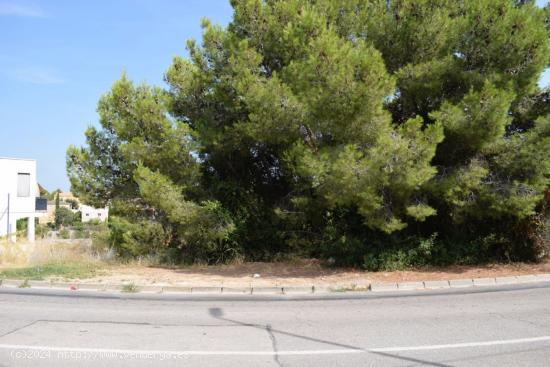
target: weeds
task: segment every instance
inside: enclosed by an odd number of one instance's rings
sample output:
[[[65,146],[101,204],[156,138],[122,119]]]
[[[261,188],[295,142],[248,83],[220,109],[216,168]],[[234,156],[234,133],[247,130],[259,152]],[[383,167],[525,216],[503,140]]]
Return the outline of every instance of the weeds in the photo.
[[[59,263],[53,262],[41,265],[19,268],[7,269],[0,272],[0,277],[4,278],[32,280],[42,280],[48,277],[59,277],[69,279],[80,279],[89,278],[97,274],[98,269],[98,265],[90,263],[75,262]]]
[[[352,284],[352,285],[348,287],[348,286],[333,288],[330,289],[331,292],[338,292],[336,293],[343,292],[366,292],[370,290],[370,286],[361,286],[356,284]]]
[[[126,293],[137,293],[138,291],[138,287],[133,283],[130,283],[122,285],[121,292]]]

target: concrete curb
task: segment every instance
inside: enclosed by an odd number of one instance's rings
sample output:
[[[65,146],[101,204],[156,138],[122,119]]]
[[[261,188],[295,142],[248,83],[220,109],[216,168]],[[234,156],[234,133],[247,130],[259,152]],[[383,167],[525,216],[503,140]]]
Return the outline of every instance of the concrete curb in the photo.
[[[372,283],[369,288],[370,291],[378,292],[397,291],[398,289],[398,283]]]
[[[450,288],[450,282],[447,280],[433,280],[431,281],[425,281],[423,282],[425,287],[425,289],[445,289]]]
[[[517,284],[550,282],[550,273],[546,274],[537,274],[484,278],[462,279],[399,282],[395,283],[367,283],[347,285],[337,284],[330,286],[323,285],[319,286],[255,286],[235,287],[213,286],[197,286],[135,285],[131,283],[121,284],[100,284],[69,282],[58,282],[10,279],[0,279],[0,288],[28,288],[62,290],[68,290],[78,292],[142,293],[173,294],[190,294],[215,295],[219,294],[248,295],[290,295],[327,294],[339,292],[350,292],[354,293],[367,292],[402,292],[423,290],[491,287]]]
[[[252,288],[250,287],[222,287],[222,293],[227,294],[251,294],[252,292]]]
[[[424,282],[402,282],[397,284],[398,290],[414,290],[425,289],[425,285]]]
[[[454,279],[449,281],[449,284],[451,288],[460,288],[473,287],[474,282],[473,279]]]

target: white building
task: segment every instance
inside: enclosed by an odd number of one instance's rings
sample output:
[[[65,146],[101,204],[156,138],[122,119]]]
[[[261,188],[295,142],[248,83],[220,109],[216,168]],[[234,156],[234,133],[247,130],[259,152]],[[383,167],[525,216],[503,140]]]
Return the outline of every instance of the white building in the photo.
[[[96,208],[86,205],[82,205],[80,206],[81,216],[81,221],[84,222],[88,222],[94,220],[98,220],[103,222],[107,220],[109,212],[108,207],[104,208]]]
[[[16,239],[16,223],[18,219],[28,218],[27,235],[29,242],[34,242],[35,236],[35,217],[39,215],[36,211],[36,198],[39,196],[36,175],[36,161],[29,159],[5,158],[0,157],[0,237],[6,237],[14,243]]]

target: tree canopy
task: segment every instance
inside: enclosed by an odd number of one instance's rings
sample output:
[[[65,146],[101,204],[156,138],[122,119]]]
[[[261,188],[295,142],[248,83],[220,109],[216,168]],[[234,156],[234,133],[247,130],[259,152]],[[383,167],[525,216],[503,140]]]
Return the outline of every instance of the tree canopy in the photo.
[[[99,102],[100,128],[91,127],[86,131],[87,144],[84,148],[69,147],[67,164],[73,190],[90,204],[111,204],[119,217],[111,227],[118,242],[139,244],[140,252],[168,251],[179,259],[217,261],[238,255],[253,259],[266,259],[289,253],[311,256],[335,256],[339,261],[378,269],[388,262],[481,261],[486,258],[536,258],[550,249],[549,239],[540,236],[548,222],[544,197],[550,182],[550,121],[547,92],[536,85],[550,58],[548,39],[549,8],[539,9],[533,1],[491,0],[465,1],[439,0],[233,0],[234,18],[226,28],[203,21],[203,42],[188,41],[189,58],[175,57],[165,76],[169,90],[134,84],[124,75]]]

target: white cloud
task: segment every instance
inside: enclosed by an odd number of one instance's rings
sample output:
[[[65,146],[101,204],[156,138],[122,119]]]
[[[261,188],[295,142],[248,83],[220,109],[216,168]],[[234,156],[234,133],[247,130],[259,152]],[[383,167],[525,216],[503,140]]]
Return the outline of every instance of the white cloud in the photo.
[[[0,16],[9,16],[32,17],[47,17],[47,14],[37,7],[9,2],[0,2]]]
[[[20,68],[9,71],[8,74],[11,78],[19,81],[24,82],[35,84],[40,84],[44,85],[51,84],[61,84],[65,82],[65,81],[58,73],[51,69],[40,67],[27,67],[25,68]]]

